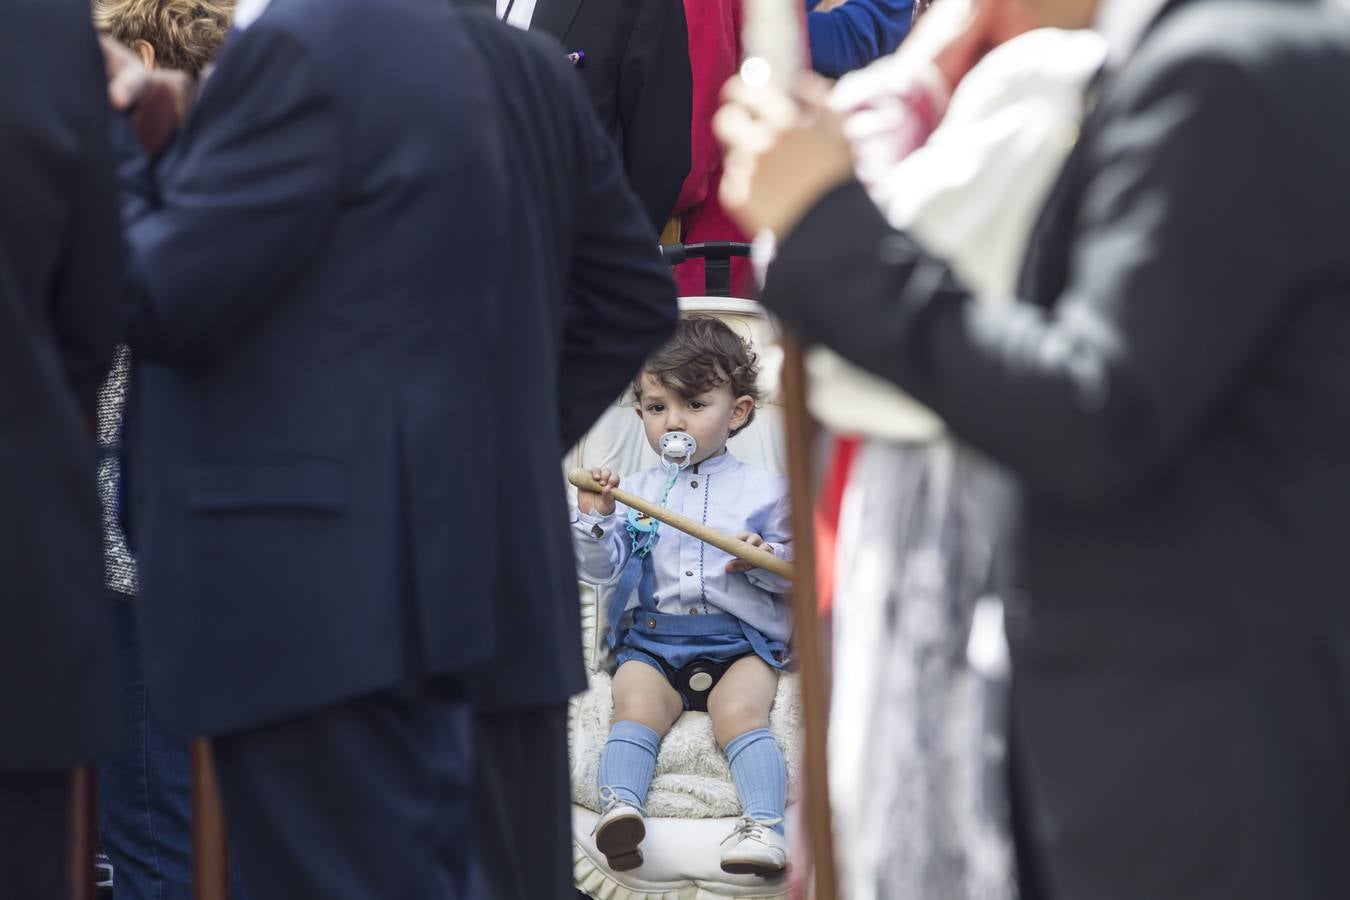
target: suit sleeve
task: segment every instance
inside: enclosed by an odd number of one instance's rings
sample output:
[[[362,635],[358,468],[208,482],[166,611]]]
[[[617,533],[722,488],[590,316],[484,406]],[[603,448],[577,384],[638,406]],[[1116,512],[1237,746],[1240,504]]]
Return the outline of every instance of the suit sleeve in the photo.
[[[764,301],[807,335],[904,388],[941,415],[956,433],[1015,470],[1029,485],[1070,503],[1091,504],[1129,493],[1174,458],[1194,436],[1273,336],[1295,286],[1308,237],[1298,232],[1299,207],[1315,201],[1299,193],[1288,173],[1299,168],[1284,149],[1294,143],[1268,92],[1232,64],[1196,62],[1159,75],[1121,102],[1093,137],[1087,171],[1094,172],[1079,206],[1079,224],[1067,289],[1049,312],[1025,303],[978,304],[942,263],[906,235],[892,230],[856,182],[834,190],[790,234],[768,276]]]
[[[691,168],[692,104],[692,82],[687,23],[682,0],[643,0],[622,63],[619,84],[625,171],[655,231],[659,234],[673,211],[683,183]]]
[[[78,128],[82,136],[78,172],[71,185],[71,207],[66,240],[54,286],[53,305],[54,327],[68,381],[84,409],[94,410],[98,389],[107,373],[115,344],[121,338],[120,301],[124,256],[115,177],[106,124],[105,85],[100,54],[90,32],[81,65],[76,67],[83,99],[87,100]],[[88,31],[88,22],[79,23]]]
[[[572,254],[559,374],[561,442],[571,448],[609,405],[618,398],[647,356],[672,334],[678,311],[674,282],[658,251],[657,236],[625,180],[616,149],[602,129],[578,80],[560,74],[558,81],[570,91],[577,151],[583,180]]]
[[[227,50],[171,154],[158,168],[158,208],[139,217],[128,229],[134,283],[138,286],[131,330],[133,349],[144,358],[205,363],[225,353],[252,321],[278,300],[288,278],[316,254],[336,213],[342,141],[334,98],[308,50],[292,37],[259,24],[251,28]]]

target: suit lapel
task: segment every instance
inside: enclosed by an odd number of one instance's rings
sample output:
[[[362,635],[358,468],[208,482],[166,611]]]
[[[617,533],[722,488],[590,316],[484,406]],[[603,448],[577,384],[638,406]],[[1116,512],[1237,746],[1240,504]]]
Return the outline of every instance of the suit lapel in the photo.
[[[1168,15],[1179,7],[1185,5],[1193,0],[1169,0],[1162,8],[1158,14],[1154,17],[1141,38],[1141,44],[1149,39],[1149,38],[1159,25]]]
[[[1026,252],[1018,283],[1018,296],[1024,300],[1049,307],[1064,289],[1067,279],[1070,250],[1076,229],[1077,214],[1085,178],[1086,137],[1095,124],[1096,103],[1107,75],[1104,69],[1096,75],[1085,89],[1083,115],[1079,130],[1080,137],[1066,156],[1058,176],[1046,198],[1028,239]]]
[[[1086,139],[1097,126],[1097,101],[1116,72],[1104,68],[1090,82],[1085,92],[1085,107],[1080,139],[1068,156],[1031,232],[1018,284],[1018,295],[1024,300],[1048,307],[1052,305],[1067,286],[1068,270],[1078,217],[1078,210],[1087,178],[1085,152]],[[1193,0],[1170,0],[1152,20],[1141,39],[1141,45],[1149,39],[1162,20],[1179,7]]]
[[[545,32],[552,35],[560,41],[564,40],[583,0],[538,0],[531,23],[531,29]]]

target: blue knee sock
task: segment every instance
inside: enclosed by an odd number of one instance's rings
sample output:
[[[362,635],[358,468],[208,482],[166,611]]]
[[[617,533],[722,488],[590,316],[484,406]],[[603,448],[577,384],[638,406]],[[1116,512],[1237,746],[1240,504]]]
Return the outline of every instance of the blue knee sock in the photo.
[[[732,776],[740,798],[744,815],[761,822],[778,821],[773,827],[780,835],[784,834],[783,821],[787,798],[787,772],[783,754],[768,728],[761,728],[746,732],[727,744],[725,752],[730,764]]]
[[[614,723],[600,760],[598,780],[602,793],[606,787],[622,800],[639,808],[643,806],[655,769],[660,737],[652,729],[633,721],[621,720]]]

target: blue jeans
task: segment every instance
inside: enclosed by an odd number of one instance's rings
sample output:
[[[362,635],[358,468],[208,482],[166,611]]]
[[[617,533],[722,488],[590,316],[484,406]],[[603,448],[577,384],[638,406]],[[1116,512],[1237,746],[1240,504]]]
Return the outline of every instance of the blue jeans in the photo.
[[[110,602],[121,694],[122,743],[117,752],[102,759],[97,768],[99,795],[99,831],[114,870],[114,900],[191,900],[191,802],[190,753],[188,743],[166,732],[149,708],[137,629],[137,610],[134,598],[114,593]],[[231,870],[232,897],[238,900],[244,898],[234,865]]]

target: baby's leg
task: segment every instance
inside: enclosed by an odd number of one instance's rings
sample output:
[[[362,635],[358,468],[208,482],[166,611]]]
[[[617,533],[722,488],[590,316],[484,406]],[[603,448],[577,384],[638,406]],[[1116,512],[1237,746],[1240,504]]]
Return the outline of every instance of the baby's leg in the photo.
[[[660,671],[641,661],[631,660],[621,665],[613,681],[615,720],[600,760],[598,779],[602,812],[596,828],[596,846],[606,857],[611,868],[622,871],[640,866],[643,859],[639,846],[646,834],[641,812],[654,773],[660,742],[683,710],[682,700]]]
[[[630,659],[620,667],[613,680],[614,722],[600,762],[599,781],[603,802],[606,789],[621,801],[636,807],[643,806],[654,770],[660,742],[683,711],[681,696],[670,685],[663,674],[644,662]]]
[[[708,707],[716,740],[726,753],[745,816],[770,825],[782,835],[787,795],[787,773],[783,753],[768,728],[770,710],[777,692],[778,672],[756,656],[747,656],[737,661],[722,677],[709,696]]]
[[[618,670],[612,682],[615,721],[627,721],[639,723],[657,733],[658,737],[664,737],[683,712],[682,696],[670,685],[664,674],[649,664],[636,660],[628,660]]]

